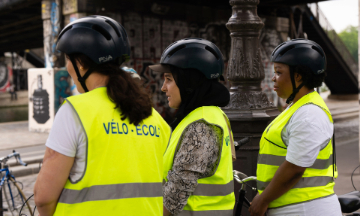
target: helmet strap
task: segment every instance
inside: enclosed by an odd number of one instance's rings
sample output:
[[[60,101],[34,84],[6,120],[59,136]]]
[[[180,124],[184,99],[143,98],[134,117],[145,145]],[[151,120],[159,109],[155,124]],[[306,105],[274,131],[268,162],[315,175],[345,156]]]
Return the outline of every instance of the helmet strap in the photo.
[[[302,83],[297,87],[296,88],[295,77],[294,68],[293,66],[289,66],[290,72],[290,76],[292,84],[293,89],[293,93],[288,97],[290,98],[287,98],[286,103],[289,104],[293,101],[296,95],[299,91],[304,85],[304,83]]]
[[[85,81],[93,71],[93,69],[88,69],[85,73],[83,77],[81,77],[81,75],[77,66],[75,59],[71,56],[69,56],[70,60],[72,63],[78,78],[78,80],[86,93],[87,92],[89,91],[85,83]]]

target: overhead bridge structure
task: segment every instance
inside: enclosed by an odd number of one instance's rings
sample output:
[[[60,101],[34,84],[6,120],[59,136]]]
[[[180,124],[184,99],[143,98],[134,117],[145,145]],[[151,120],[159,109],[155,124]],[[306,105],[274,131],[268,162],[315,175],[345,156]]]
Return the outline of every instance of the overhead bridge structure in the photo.
[[[322,20],[326,20],[319,11],[309,7],[308,3],[317,3],[321,0],[260,0],[258,7],[258,13],[260,17],[265,16],[272,16],[289,18],[290,22],[289,34],[290,38],[305,37],[318,43],[322,46],[327,56],[328,62],[327,69],[328,75],[325,81],[330,90],[333,95],[352,94],[358,94],[358,67],[356,62],[349,54],[345,47],[332,29],[324,26]],[[0,57],[5,52],[17,52],[20,56],[25,56],[28,61],[37,67],[44,67],[44,59],[27,50],[38,48],[44,47],[44,32],[42,16],[42,10],[45,10],[42,0],[7,0],[5,1],[0,1]],[[223,10],[229,18],[231,14],[231,7],[228,1],[188,0],[157,1],[149,0],[125,0],[119,1],[111,0],[107,1],[89,0],[60,0],[64,5],[74,1],[83,11],[78,10],[77,12],[92,14],[104,14],[104,8],[111,8],[111,13],[123,13],[125,8],[137,12],[146,16],[153,16],[158,19],[197,20],[197,14],[190,11],[192,10],[179,10],[182,8],[191,8],[202,11],[202,16],[207,15],[201,19],[208,19],[216,24],[216,17],[210,12],[203,13],[206,11]],[[158,7],[158,12],[154,12],[154,4]],[[121,16],[122,21],[127,19],[122,14]],[[91,10],[86,9],[91,6]]]
[[[328,23],[325,17],[318,8],[314,7],[312,11],[310,7],[304,6],[303,17],[303,31],[306,32],[308,38],[317,42],[324,50],[327,57],[327,75],[325,82],[333,95],[358,94],[358,65],[335,31],[331,27],[330,23]]]

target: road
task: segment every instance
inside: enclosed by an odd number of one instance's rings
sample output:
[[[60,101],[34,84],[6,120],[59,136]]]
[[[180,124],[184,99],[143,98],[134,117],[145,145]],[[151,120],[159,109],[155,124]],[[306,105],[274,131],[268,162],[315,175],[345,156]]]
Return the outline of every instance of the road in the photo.
[[[359,119],[356,118],[351,120],[335,123],[335,127],[336,153],[337,160],[336,160],[339,172],[339,176],[335,182],[335,193],[339,195],[353,191],[354,189],[351,182],[351,175],[354,169],[360,164],[359,161]],[[357,169],[354,175],[354,186],[360,191],[360,169]]]
[[[32,174],[34,175],[30,175],[16,178],[16,181],[20,182],[19,186],[22,187],[24,193],[26,197],[30,197],[33,193],[33,190],[34,186],[37,176],[37,174]],[[37,146],[21,148],[16,148],[15,150],[20,153],[22,159],[26,158],[35,157],[41,155],[43,155],[45,151],[45,147],[46,146],[42,145],[41,146]],[[12,150],[4,150],[0,151],[0,157],[2,157],[12,153]],[[29,202],[33,209],[35,206],[34,200],[32,197],[29,201]],[[13,215],[9,212],[4,212],[4,216],[10,216]],[[5,209],[8,208],[5,199],[3,203]],[[33,215],[37,215],[39,214],[35,214]]]

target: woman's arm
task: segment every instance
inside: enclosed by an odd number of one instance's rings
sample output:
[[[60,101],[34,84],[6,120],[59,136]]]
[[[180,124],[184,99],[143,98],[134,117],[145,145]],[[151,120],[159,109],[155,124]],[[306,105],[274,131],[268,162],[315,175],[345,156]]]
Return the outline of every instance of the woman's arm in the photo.
[[[167,207],[163,206],[163,216],[169,216],[172,214],[165,208]]]
[[[328,118],[326,114],[322,109],[315,105],[307,105],[298,109],[286,127],[288,135],[283,130],[282,136],[287,144],[288,145],[286,159],[284,163],[279,167],[270,183],[261,195],[255,197],[249,210],[252,216],[255,215],[263,215],[266,210],[269,203],[282,195],[292,188],[301,178],[307,167],[311,167],[315,161],[319,153],[320,149],[324,148],[332,137],[333,125]]]
[[[61,154],[47,147],[45,153],[42,167],[36,181],[34,188],[34,193],[35,203],[41,216],[51,216],[55,211],[58,200],[66,182],[69,176],[69,174],[74,162],[74,157],[69,157]]]
[[[211,176],[214,172],[219,161],[219,147],[222,141],[222,132],[221,128],[210,124],[204,121],[199,121],[189,125],[180,140],[180,147],[174,158],[174,163],[172,169],[169,171],[167,177],[169,181],[165,183],[163,190],[164,198],[164,216],[167,216],[171,214],[177,214],[182,211],[182,210],[187,203],[189,196],[193,193],[197,186],[197,179]]]
[[[300,167],[289,162],[285,161],[279,168],[276,172],[273,178],[270,183],[265,189],[261,195],[257,195],[253,200],[249,209],[251,216],[263,216],[267,209],[269,203],[276,199],[285,193],[289,190],[301,179],[304,172],[306,168],[304,167]]]

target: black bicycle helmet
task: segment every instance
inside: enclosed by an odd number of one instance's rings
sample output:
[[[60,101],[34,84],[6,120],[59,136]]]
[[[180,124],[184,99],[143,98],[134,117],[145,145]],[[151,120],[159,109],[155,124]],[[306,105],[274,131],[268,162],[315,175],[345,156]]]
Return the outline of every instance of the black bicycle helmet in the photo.
[[[290,66],[290,74],[291,80],[293,87],[293,92],[287,100],[286,102],[289,103],[293,100],[297,92],[303,87],[305,83],[300,84],[297,88],[295,85],[294,72],[294,66],[306,66],[311,69],[311,70],[314,75],[318,75],[325,72],[327,63],[325,54],[321,46],[313,41],[305,39],[293,39],[285,42],[276,47],[271,56],[271,62],[282,63]]]
[[[80,53],[86,55],[93,61],[98,64],[100,64],[111,61],[118,63],[119,65],[129,59],[130,55],[130,46],[127,34],[123,26],[116,21],[108,17],[95,15],[82,18],[70,23],[60,32],[57,43],[56,49],[66,54]],[[85,84],[86,78],[91,74],[92,70],[91,67],[82,78],[76,65],[75,60],[70,57],[72,63],[77,74],[79,80],[86,93],[88,90]]]
[[[224,69],[224,64],[222,54],[218,47],[210,41],[204,39],[198,38],[187,38],[175,42],[167,47],[164,51],[161,57],[160,62],[161,64],[165,64],[175,66],[183,69],[192,68],[196,69],[200,71],[209,79],[216,79],[220,77],[223,73]]]

